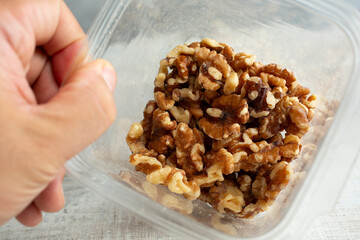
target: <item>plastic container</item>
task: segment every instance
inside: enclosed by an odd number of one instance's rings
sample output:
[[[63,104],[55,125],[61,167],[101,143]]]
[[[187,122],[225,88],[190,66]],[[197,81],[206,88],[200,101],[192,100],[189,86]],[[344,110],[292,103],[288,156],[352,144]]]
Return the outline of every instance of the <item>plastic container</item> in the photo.
[[[297,239],[315,217],[332,209],[352,166],[359,148],[358,132],[354,131],[360,119],[360,77],[359,67],[360,21],[356,11],[336,2],[301,0],[294,1],[258,0],[192,1],[174,0],[170,1],[150,0],[108,0],[89,33],[89,58],[106,58],[113,63],[118,72],[118,85],[115,92],[118,114],[116,121],[106,133],[83,152],[66,164],[69,175],[108,199],[154,223],[166,232],[189,238],[207,239]],[[125,138],[131,123],[141,121],[144,107],[147,101],[153,98],[153,81],[157,73],[159,61],[176,45],[199,40],[204,37],[209,37],[228,44],[237,52],[244,51],[257,55],[259,61],[265,63],[276,62],[294,71],[300,83],[310,88],[319,98],[317,111],[310,131],[303,140],[303,150],[301,156],[293,164],[295,174],[290,184],[280,195],[270,210],[249,220],[237,219],[218,213],[206,204],[198,200],[193,202],[168,192],[166,188],[146,183],[144,175],[138,172],[128,163],[129,151]]]

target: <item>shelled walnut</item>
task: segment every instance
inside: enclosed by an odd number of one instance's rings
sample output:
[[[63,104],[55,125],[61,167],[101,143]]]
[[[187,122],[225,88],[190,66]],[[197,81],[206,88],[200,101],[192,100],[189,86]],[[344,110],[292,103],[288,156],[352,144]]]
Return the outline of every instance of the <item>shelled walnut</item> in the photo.
[[[276,64],[264,65],[256,60],[256,56],[245,52],[237,53],[228,45],[206,38],[199,42],[177,46],[160,63],[160,67],[154,83],[154,100],[149,101],[144,111],[144,118],[141,123],[133,123],[126,139],[131,151],[130,162],[136,170],[146,173],[148,182],[165,185],[171,191],[192,200],[199,198],[210,203],[214,208],[223,213],[230,213],[239,217],[248,218],[268,209],[281,191],[289,182],[292,170],[289,163],[299,155],[301,150],[301,138],[309,129],[309,125],[314,114],[316,95],[310,95],[310,90],[300,85],[293,72]]]

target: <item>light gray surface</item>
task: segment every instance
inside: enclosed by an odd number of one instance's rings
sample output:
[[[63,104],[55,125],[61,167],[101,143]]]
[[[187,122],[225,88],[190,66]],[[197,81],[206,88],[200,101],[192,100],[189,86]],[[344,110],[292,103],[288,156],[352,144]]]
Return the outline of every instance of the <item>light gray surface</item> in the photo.
[[[43,223],[35,228],[26,228],[13,220],[0,229],[0,240],[21,239],[52,239],[56,240],[71,239],[118,239],[171,240],[179,239],[156,229],[133,214],[118,208],[111,203],[102,199],[68,178],[64,179],[64,190],[67,202],[65,208],[58,213],[54,214],[45,214]],[[333,212],[317,218],[304,236],[302,240],[314,240],[337,239],[341,240],[354,239],[360,239],[360,158],[358,158],[347,184]]]
[[[64,209],[58,213],[54,214],[45,214],[44,218],[44,222],[35,228],[27,228],[20,225],[14,219],[0,229],[0,239],[94,239],[178,239],[174,236],[170,236],[156,229],[133,214],[120,209],[107,201],[102,199],[68,178],[64,179],[64,190],[67,202]],[[359,157],[343,193],[340,197],[334,211],[316,219],[303,238],[307,240],[318,239],[360,239],[360,159]],[[66,0],[85,30],[87,30],[103,2],[102,0]],[[360,9],[360,1],[350,0],[345,1],[352,3]]]
[[[87,31],[97,14],[99,12],[105,1],[106,0],[65,0],[65,1],[73,12],[75,16],[85,31]]]

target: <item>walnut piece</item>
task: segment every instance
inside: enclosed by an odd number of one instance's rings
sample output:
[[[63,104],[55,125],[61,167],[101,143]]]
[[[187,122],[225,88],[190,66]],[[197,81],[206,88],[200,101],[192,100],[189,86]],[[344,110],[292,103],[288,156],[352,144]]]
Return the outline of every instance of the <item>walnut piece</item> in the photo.
[[[219,182],[215,185],[210,188],[209,193],[212,198],[212,203],[215,208],[221,213],[225,213],[225,210],[229,210],[235,213],[239,213],[245,206],[245,202],[242,191],[240,190],[234,182],[227,180],[223,181],[225,182]]]
[[[232,94],[225,96],[225,95],[218,98],[213,101],[211,109],[207,110],[208,115],[200,119],[199,126],[209,137],[213,139],[220,140],[229,137],[231,134],[240,132],[240,124],[246,123],[249,118],[248,106],[245,99],[241,99],[241,97],[237,95]]]
[[[132,153],[129,161],[136,169],[147,175],[147,182],[136,188],[151,198],[173,209],[186,213],[192,210],[192,206],[181,208],[181,201],[169,193],[160,198],[158,188],[151,184],[166,186],[169,191],[183,196],[189,200],[199,199],[207,202],[220,212],[243,218],[250,218],[261,212],[266,211],[274,202],[282,189],[286,187],[292,175],[291,162],[300,155],[300,151],[305,148],[305,162],[314,151],[314,147],[302,146],[301,139],[310,129],[310,122],[314,116],[316,98],[308,88],[301,86],[291,71],[276,64],[264,65],[256,60],[256,56],[245,52],[235,53],[231,46],[206,38],[198,42],[175,46],[160,63],[160,67],[154,82],[154,100],[149,101],[144,110],[142,122],[131,124],[126,140]],[[326,123],[326,114],[320,113],[324,115],[322,126]],[[215,226],[224,226],[219,222]]]

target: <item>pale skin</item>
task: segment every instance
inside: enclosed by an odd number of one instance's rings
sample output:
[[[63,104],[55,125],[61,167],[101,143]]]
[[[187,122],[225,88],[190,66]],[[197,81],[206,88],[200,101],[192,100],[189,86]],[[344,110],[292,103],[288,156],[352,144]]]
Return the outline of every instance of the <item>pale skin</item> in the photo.
[[[62,182],[64,175],[64,163],[94,141],[98,137],[111,125],[116,115],[115,105],[112,94],[116,84],[116,74],[112,65],[104,60],[97,60],[76,69],[69,76],[67,73],[85,38],[85,34],[70,11],[62,0],[0,0],[0,164],[0,226],[14,217],[25,226],[35,226],[42,221],[42,212],[56,212],[64,207],[64,197],[62,187]],[[64,86],[59,87],[65,81]]]

